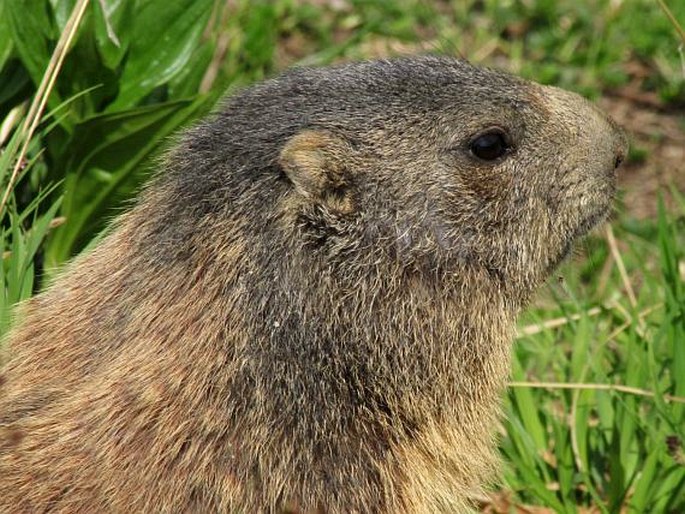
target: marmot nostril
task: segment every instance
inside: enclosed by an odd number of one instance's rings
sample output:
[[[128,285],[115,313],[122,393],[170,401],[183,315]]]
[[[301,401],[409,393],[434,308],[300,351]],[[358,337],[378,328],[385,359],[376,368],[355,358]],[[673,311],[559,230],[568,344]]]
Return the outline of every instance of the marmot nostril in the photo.
[[[618,153],[615,157],[614,164],[614,169],[618,169],[624,160],[624,156],[622,153]]]

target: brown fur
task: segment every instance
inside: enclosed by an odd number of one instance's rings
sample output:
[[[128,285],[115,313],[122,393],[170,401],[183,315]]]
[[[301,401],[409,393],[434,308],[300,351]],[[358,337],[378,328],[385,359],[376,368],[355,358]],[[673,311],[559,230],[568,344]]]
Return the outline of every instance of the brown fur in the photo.
[[[580,97],[446,58],[425,57],[355,64],[323,70],[298,70],[237,95],[215,117],[189,132],[167,159],[168,166],[99,248],[73,262],[49,289],[23,306],[22,322],[9,339],[9,353],[0,384],[0,512],[342,512],[411,513],[464,512],[496,470],[494,429],[499,415],[499,399],[508,374],[510,345],[518,311],[580,236],[605,216],[613,198],[616,162],[625,152],[625,138],[612,122]],[[512,149],[498,161],[481,161],[468,150],[474,135],[495,125],[507,130]]]

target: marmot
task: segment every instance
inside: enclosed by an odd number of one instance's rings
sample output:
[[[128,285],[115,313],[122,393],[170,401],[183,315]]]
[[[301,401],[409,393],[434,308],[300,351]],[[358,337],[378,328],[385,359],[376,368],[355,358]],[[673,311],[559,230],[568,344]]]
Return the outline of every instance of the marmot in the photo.
[[[185,133],[167,157],[162,171],[96,250],[75,260],[48,290],[26,303],[20,325],[9,337],[0,393],[0,511],[80,513],[186,512],[415,513],[464,512],[471,508],[469,498],[491,479],[497,461],[494,431],[508,371],[516,315],[577,239],[607,215],[615,192],[615,170],[626,152],[625,135],[608,117],[577,95],[449,58],[427,56],[355,63],[324,69],[297,69],[233,96],[216,115]]]

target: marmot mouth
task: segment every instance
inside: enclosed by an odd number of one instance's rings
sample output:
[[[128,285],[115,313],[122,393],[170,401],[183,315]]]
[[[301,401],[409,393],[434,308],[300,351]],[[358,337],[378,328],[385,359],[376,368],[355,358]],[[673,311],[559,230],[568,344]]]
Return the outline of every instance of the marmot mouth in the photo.
[[[589,215],[581,219],[581,221],[573,232],[573,234],[570,239],[572,242],[578,238],[584,236],[592,229],[606,220],[611,210],[611,204],[607,203],[598,207],[598,208]]]
[[[611,204],[607,204],[600,206],[590,214],[583,218],[565,241],[560,252],[549,263],[546,270],[547,274],[551,274],[554,269],[570,254],[573,245],[576,241],[598,225],[605,221],[609,214],[611,209]]]

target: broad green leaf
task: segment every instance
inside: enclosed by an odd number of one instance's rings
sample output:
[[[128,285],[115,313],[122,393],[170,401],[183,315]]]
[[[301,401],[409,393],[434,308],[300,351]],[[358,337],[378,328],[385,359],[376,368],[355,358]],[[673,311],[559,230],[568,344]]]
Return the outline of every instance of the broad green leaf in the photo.
[[[640,476],[636,481],[635,487],[632,495],[629,501],[629,513],[642,514],[650,511],[647,508],[654,492],[653,488],[658,471],[658,464],[660,456],[658,452],[651,452],[646,459]]]
[[[541,460],[537,453],[538,449],[531,445],[531,441],[525,429],[517,417],[512,419],[513,425],[509,430],[510,438],[513,431],[520,440],[521,445],[518,450],[507,455],[512,464],[511,468],[516,470],[528,492],[543,500],[546,504],[554,507],[557,512],[565,512],[563,506],[554,493],[548,489],[548,478],[540,472],[541,466],[537,464]]]
[[[59,33],[63,31],[72,12],[73,8],[76,3],[76,0],[49,0],[56,26]],[[97,3],[99,0],[92,0],[91,3]]]
[[[157,152],[165,137],[206,108],[205,99],[185,100],[137,108],[122,112],[97,115],[79,124],[75,129],[70,148],[64,153],[70,158],[65,164],[65,194],[61,214],[66,217],[66,222],[52,233],[46,251],[46,263],[50,268],[58,265],[82,249],[95,234],[104,228],[107,218],[115,214],[114,209],[135,193],[147,174],[142,172],[144,162]]]
[[[657,499],[657,512],[685,512],[685,467],[681,464],[675,464],[663,475],[665,475],[658,485],[655,495]]]
[[[199,41],[211,13],[212,0],[150,0],[139,3],[134,18],[130,21],[132,25],[128,58],[121,79],[121,90],[115,102],[107,108],[109,112],[125,109],[133,106],[152,92],[155,88],[168,82],[186,67]]]
[[[568,427],[563,423],[554,422],[552,427],[554,435],[554,453],[556,460],[555,470],[558,475],[558,482],[561,495],[565,504],[575,505],[575,501],[569,499],[574,495],[574,484],[573,479],[575,468],[572,449],[570,441]]]
[[[611,437],[611,445],[607,449],[608,453],[607,458],[608,469],[610,474],[610,480],[608,480],[608,488],[607,492],[613,511],[618,511],[627,492],[626,481],[626,472],[620,457],[622,450],[620,445],[621,439],[618,434],[620,427],[614,425]]]
[[[170,98],[182,98],[194,95],[198,93],[203,78],[212,60],[214,49],[214,45],[209,43],[205,43],[195,49],[193,55],[188,64],[170,81],[168,91]]]
[[[113,70],[119,66],[129,46],[131,20],[134,19],[134,0],[109,0],[105,2],[93,2],[95,34],[95,38],[98,50],[102,58],[104,65]]]
[[[88,94],[80,96],[69,108],[69,115],[65,128],[71,133],[75,125],[83,120],[103,110],[117,93],[119,88],[119,78],[117,72],[104,65],[100,56],[95,39],[95,16],[90,15],[84,18],[81,26],[79,38],[73,46],[64,62],[57,85],[64,97],[72,97],[87,89],[91,90]],[[50,105],[54,108],[58,102],[51,101]]]
[[[56,40],[52,23],[47,10],[48,6],[45,0],[27,0],[25,1],[13,1],[5,2],[5,12],[14,46],[16,50],[34,83],[38,84],[41,80],[51,56],[53,45],[52,41]]]
[[[32,89],[31,79],[21,62],[15,59],[11,59],[0,71],[0,120],[4,119],[11,109],[27,97]]]
[[[0,335],[8,328],[10,318],[9,314],[12,306],[17,303],[30,297],[33,291],[35,270],[34,269],[34,259],[49,229],[49,224],[54,218],[59,207],[60,200],[59,196],[43,214],[38,215],[38,209],[44,204],[50,190],[38,194],[36,198],[21,212],[18,212],[13,196],[8,203],[6,212],[9,228],[3,231],[3,257],[2,268],[3,288],[2,311],[0,315]]]
[[[571,420],[575,425],[575,435],[577,442],[580,462],[585,470],[589,469],[590,465],[588,457],[588,438],[589,418],[594,404],[595,406],[595,392],[587,390],[573,391],[573,395],[578,398],[576,402],[575,417]]]
[[[32,279],[33,274],[29,269],[29,264],[32,264],[35,257],[49,230],[50,222],[56,217],[61,201],[61,197],[58,198],[43,215],[34,217],[31,224],[31,228],[26,234],[26,239],[25,243],[26,247],[27,264],[22,271],[20,282],[27,282]],[[22,297],[22,299],[30,296],[31,288],[28,288],[29,294]]]
[[[7,11],[6,2],[0,2],[0,71],[4,68],[5,64],[12,54],[12,49],[13,47]]]
[[[514,398],[524,425],[535,446],[539,451],[547,448],[545,431],[541,423],[539,415],[538,407],[531,389],[524,387],[512,388],[512,393]],[[524,380],[524,374],[517,359],[513,359],[513,377],[517,380]]]

